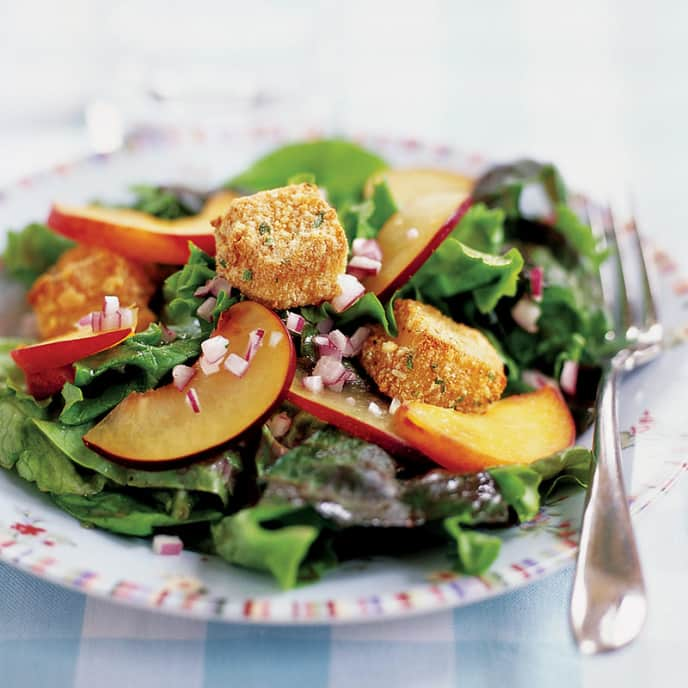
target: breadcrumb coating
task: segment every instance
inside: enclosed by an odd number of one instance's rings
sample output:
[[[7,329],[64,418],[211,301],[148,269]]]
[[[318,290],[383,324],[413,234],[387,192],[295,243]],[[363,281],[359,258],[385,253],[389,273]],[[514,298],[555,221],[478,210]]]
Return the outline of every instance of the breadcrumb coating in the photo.
[[[137,330],[142,330],[158,318],[147,306],[156,288],[152,271],[145,266],[104,249],[83,245],[79,245],[64,253],[53,267],[37,279],[28,294],[28,299],[35,313],[41,338],[48,338],[64,334],[74,329],[76,322],[87,313],[102,309],[104,295],[114,295],[118,297],[123,307],[138,305]]]
[[[346,235],[337,217],[336,211],[323,200],[316,185],[298,184],[261,192],[234,200],[223,217],[214,223],[215,228],[217,272],[250,298],[274,309],[283,309],[306,305],[315,305],[335,297],[339,292],[337,277],[345,272],[348,252]]]
[[[404,401],[418,400],[435,405],[467,412],[483,413],[490,403],[499,399],[506,385],[503,362],[495,349],[481,332],[452,320],[433,307],[416,301],[399,299],[395,302],[394,309],[399,331],[398,337],[390,338],[381,327],[376,326],[364,344],[361,354],[361,363],[383,393]]]

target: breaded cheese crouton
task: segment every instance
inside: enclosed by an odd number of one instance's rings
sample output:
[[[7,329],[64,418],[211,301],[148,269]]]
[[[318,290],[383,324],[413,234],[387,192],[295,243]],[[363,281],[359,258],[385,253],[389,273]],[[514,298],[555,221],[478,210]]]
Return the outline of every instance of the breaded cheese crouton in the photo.
[[[42,338],[48,338],[64,334],[74,329],[76,323],[82,316],[102,308],[104,295],[116,295],[124,308],[136,304],[138,308],[137,330],[143,330],[157,318],[147,306],[156,288],[156,284],[146,266],[104,249],[83,245],[79,245],[62,254],[55,265],[37,279],[28,294],[28,299],[36,315],[39,332]]]
[[[345,272],[348,253],[348,245],[345,233],[337,217],[336,211],[323,200],[316,186],[304,183],[261,192],[234,200],[223,217],[214,222],[215,228],[217,272],[250,298],[274,309],[282,309],[305,305],[314,305],[333,298],[339,294],[337,277]]]
[[[499,399],[506,385],[503,362],[495,349],[481,332],[452,320],[433,307],[416,301],[399,299],[395,302],[394,309],[399,331],[398,337],[390,338],[379,325],[375,327],[363,346],[361,354],[361,363],[383,393],[404,401],[416,400],[466,412],[483,413],[488,404]]]

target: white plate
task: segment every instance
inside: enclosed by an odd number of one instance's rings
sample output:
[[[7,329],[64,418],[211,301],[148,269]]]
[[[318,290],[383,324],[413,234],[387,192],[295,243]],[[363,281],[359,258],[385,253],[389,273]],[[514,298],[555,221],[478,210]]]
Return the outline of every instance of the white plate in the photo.
[[[580,490],[544,508],[535,520],[503,531],[503,549],[490,571],[481,578],[453,574],[442,550],[399,558],[379,558],[345,563],[319,583],[281,593],[269,576],[230,566],[219,559],[185,551],[178,557],[155,556],[147,540],[122,537],[84,527],[54,506],[50,499],[11,473],[0,470],[0,560],[45,579],[90,594],[166,612],[226,621],[291,624],[355,622],[413,614],[471,603],[519,587],[568,564],[575,553],[583,498]],[[0,226],[17,228],[32,220],[44,218],[52,201],[83,202],[94,198],[123,199],[131,183],[183,183],[207,189],[236,173],[261,154],[284,141],[285,136],[274,130],[243,133],[165,130],[137,136],[120,154],[94,157],[27,178],[0,193]],[[675,329],[674,345],[659,361],[627,378],[621,390],[625,469],[634,516],[643,511],[659,493],[668,490],[687,466],[685,420],[682,404],[688,373],[684,347],[678,346],[686,337],[686,327]],[[443,146],[425,146],[415,141],[392,141],[371,138],[360,141],[396,165],[442,166],[475,175],[485,164],[479,156],[466,156]],[[657,262],[661,270],[662,310],[666,323],[685,324],[686,281],[679,278],[668,256],[659,253]],[[20,311],[21,290],[2,282],[1,323]]]

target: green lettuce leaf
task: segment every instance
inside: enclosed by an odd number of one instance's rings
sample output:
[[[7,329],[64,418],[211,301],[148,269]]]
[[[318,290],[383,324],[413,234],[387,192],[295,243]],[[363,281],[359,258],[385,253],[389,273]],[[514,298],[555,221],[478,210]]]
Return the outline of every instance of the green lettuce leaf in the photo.
[[[46,409],[27,399],[19,399],[6,386],[0,393],[0,466],[6,469],[14,469],[24,480],[35,483],[39,490],[45,492],[84,495],[89,495],[99,492],[105,484],[105,479],[101,476],[80,472],[74,464],[60,451],[54,447],[36,427],[33,421],[45,417]]]
[[[591,227],[580,220],[577,214],[564,203],[558,203],[555,208],[555,222],[554,227],[579,254],[591,261],[596,270],[609,255],[607,251],[599,248],[599,244],[592,231]]]
[[[498,556],[501,546],[501,541],[499,537],[476,530],[461,528],[462,521],[460,517],[449,517],[443,520],[444,529],[455,542],[456,563],[455,567],[458,572],[468,575],[479,575],[485,572],[492,564]]]
[[[338,213],[350,244],[357,238],[375,238],[384,224],[398,210],[386,180],[375,184],[371,198],[358,203],[348,203],[343,206]]]
[[[365,181],[374,173],[387,167],[383,159],[357,145],[347,141],[334,139],[290,144],[282,147],[268,154],[254,163],[249,169],[230,180],[225,186],[253,192],[283,186],[295,175],[306,173],[313,174],[318,185],[326,189],[330,203],[337,207],[345,201],[354,201],[360,198]]]
[[[441,307],[444,301],[457,295],[470,292],[480,312],[485,313],[492,311],[502,297],[516,295],[519,274],[523,266],[523,259],[519,251],[513,248],[501,256],[479,252],[452,238],[447,238],[431,256],[411,280],[410,285],[422,294],[423,298]]]
[[[236,451],[229,449],[219,453],[216,457],[195,463],[182,468],[162,470],[144,470],[125,467],[104,458],[86,447],[82,440],[83,436],[93,425],[68,426],[50,420],[34,419],[33,423],[52,445],[64,454],[74,463],[81,467],[101,475],[116,484],[132,488],[146,488],[178,490],[209,493],[217,496],[226,507],[234,489],[236,478],[241,469],[241,459]]]
[[[31,223],[18,232],[9,231],[7,235],[7,245],[2,258],[5,270],[10,277],[28,287],[43,273],[56,262],[63,252],[75,245],[73,242],[59,235],[41,223]]]
[[[165,301],[162,317],[167,326],[179,336],[192,338],[207,337],[211,332],[221,313],[235,303],[238,299],[223,292],[218,296],[217,303],[212,315],[212,323],[196,316],[196,311],[206,297],[193,296],[197,288],[204,286],[206,282],[216,276],[214,259],[190,243],[190,255],[186,264],[179,270],[167,278],[163,286],[163,297]]]
[[[293,588],[299,580],[299,573],[322,529],[321,519],[309,514],[309,510],[285,504],[260,504],[254,507],[242,510],[231,516],[226,517],[211,527],[215,549],[222,558],[234,564],[271,573],[283,589]],[[299,519],[301,523],[289,524],[284,520],[288,517]]]
[[[65,402],[59,421],[68,425],[81,425],[102,415],[120,402],[132,391],[141,392],[156,386],[165,378],[175,365],[185,363],[197,357],[200,353],[201,340],[180,338],[165,344],[159,325],[153,324],[145,331],[134,335],[118,346],[76,362],[74,384],[66,383],[61,393]]]
[[[104,491],[99,494],[84,496],[69,494],[53,494],[52,498],[58,506],[83,523],[121,534],[137,536],[148,536],[153,534],[156,528],[187,525],[187,524],[217,521],[222,516],[221,512],[207,509],[194,512],[183,518],[166,513],[161,505],[150,504],[125,493]]]
[[[174,220],[195,215],[201,210],[204,199],[198,194],[185,193],[170,187],[139,184],[130,187],[135,196],[133,201],[125,207],[149,214],[162,219]]]
[[[592,462],[592,454],[587,448],[575,446],[526,465],[503,466],[491,468],[488,472],[498,485],[503,498],[515,511],[521,522],[531,520],[538,513],[542,498],[547,498],[557,488],[567,482],[586,488],[588,484]]]

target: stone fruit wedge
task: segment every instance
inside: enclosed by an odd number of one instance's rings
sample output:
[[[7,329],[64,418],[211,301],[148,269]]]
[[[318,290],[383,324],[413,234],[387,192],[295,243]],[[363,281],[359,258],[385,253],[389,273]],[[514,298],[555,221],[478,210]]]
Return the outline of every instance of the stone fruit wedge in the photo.
[[[366,197],[372,196],[374,185],[385,180],[398,207],[403,209],[410,202],[420,196],[441,192],[457,192],[467,195],[471,193],[475,184],[475,180],[461,174],[447,170],[424,168],[387,169],[374,175],[366,182],[364,193]]]
[[[237,194],[231,191],[221,191],[210,197],[200,213],[194,216],[173,220],[160,219],[146,213],[128,209],[110,208],[95,206],[70,206],[54,203],[46,224],[57,232],[80,243],[102,247],[138,261],[178,265],[186,262],[189,254],[188,245],[189,240],[211,255],[215,253],[214,232],[211,221],[224,213]]]
[[[200,455],[235,438],[265,417],[284,396],[294,376],[295,356],[291,339],[282,322],[274,312],[254,302],[244,301],[233,306],[223,314],[214,333],[230,340],[227,351],[243,358],[247,351],[250,332],[264,330],[262,340],[242,377],[238,377],[221,365],[218,372],[208,375],[202,371],[198,362],[194,366],[195,374],[181,391],[173,384],[143,393],[132,393],[84,436],[84,443],[92,449],[110,458],[132,464],[156,466]],[[196,402],[190,403],[189,394],[192,389]],[[192,407],[197,403],[198,412]]]
[[[417,457],[418,453],[393,430],[393,417],[388,413],[389,401],[372,392],[361,387],[349,385],[341,393],[326,389],[316,393],[310,391],[303,386],[302,380],[306,373],[298,367],[288,394],[288,400],[300,408],[318,418],[358,438],[376,444],[395,456],[410,458]],[[369,409],[373,402],[382,413],[378,416]]]
[[[376,237],[382,252],[382,265],[379,273],[361,280],[366,290],[374,292],[384,302],[399,288],[405,284],[425,262],[432,253],[451,232],[469,208],[472,201],[464,191],[444,191],[430,193],[417,197],[405,205],[386,222]]]
[[[84,328],[65,335],[15,349],[10,353],[14,361],[26,374],[61,368],[82,359],[117,345],[133,334],[135,327],[135,323],[134,326],[101,331],[94,334],[90,329]]]
[[[566,448],[575,441],[575,424],[568,408],[559,392],[547,386],[535,392],[508,397],[492,404],[485,414],[468,414],[419,402],[410,402],[402,405],[394,416],[393,429],[410,444],[448,470],[459,473],[469,473],[500,465],[527,464]]]

